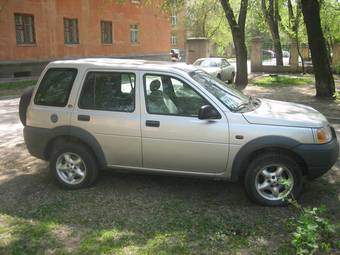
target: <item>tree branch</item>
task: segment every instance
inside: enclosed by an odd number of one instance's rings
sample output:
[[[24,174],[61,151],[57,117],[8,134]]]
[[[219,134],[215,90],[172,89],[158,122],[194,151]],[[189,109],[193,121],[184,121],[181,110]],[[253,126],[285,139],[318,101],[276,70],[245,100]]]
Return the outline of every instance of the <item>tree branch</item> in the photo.
[[[248,5],[248,0],[241,0],[240,7],[239,15],[238,20],[238,24],[242,31],[244,31],[246,20]]]
[[[230,5],[229,0],[220,0],[221,4],[223,8],[227,19],[229,24],[232,29],[238,29],[238,25],[235,19],[234,13]]]

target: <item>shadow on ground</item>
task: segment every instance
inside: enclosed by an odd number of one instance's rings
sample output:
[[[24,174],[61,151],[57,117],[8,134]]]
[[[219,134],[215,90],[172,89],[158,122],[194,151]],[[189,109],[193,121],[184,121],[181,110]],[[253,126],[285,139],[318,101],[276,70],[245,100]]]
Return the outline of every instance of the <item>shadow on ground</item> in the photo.
[[[290,207],[273,208],[254,205],[246,197],[241,183],[235,183],[187,178],[103,172],[95,186],[88,189],[73,191],[64,191],[57,187],[47,169],[46,163],[40,161],[34,170],[6,178],[0,185],[0,221],[10,233],[7,242],[0,243],[0,251],[11,253],[16,251],[20,254],[25,253],[32,254],[48,252],[55,253],[104,254],[113,252],[130,253],[145,253],[157,254],[163,251],[167,254],[182,254],[193,253],[197,254],[226,253],[236,251],[247,253],[256,253],[256,249],[269,251],[287,241],[287,220],[297,214],[296,210]],[[302,203],[309,206],[325,204],[332,219],[336,220],[340,217],[338,200],[339,188],[338,183],[331,184],[324,179],[306,183]],[[284,250],[290,252],[289,248],[284,246]]]

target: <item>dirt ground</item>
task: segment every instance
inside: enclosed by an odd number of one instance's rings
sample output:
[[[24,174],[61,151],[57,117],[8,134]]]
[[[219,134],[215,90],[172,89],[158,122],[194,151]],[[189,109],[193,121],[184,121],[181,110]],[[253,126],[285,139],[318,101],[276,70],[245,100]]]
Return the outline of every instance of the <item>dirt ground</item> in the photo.
[[[63,191],[56,186],[48,170],[48,164],[29,155],[23,141],[22,126],[18,118],[18,98],[0,100],[0,254],[66,254],[70,253],[85,254],[132,254],[139,253],[156,254],[162,251],[169,254],[290,254],[289,235],[285,226],[288,219],[297,213],[291,208],[271,208],[254,205],[247,199],[241,183],[229,183],[218,181],[199,179],[104,172],[92,188],[75,191]],[[313,97],[315,93],[313,86],[304,86],[273,88],[266,88],[250,86],[244,91],[250,95],[311,105],[328,117],[340,138],[340,106],[334,102],[319,100]],[[304,206],[317,206],[324,204],[328,209],[328,215],[333,223],[339,223],[340,215],[340,159],[335,166],[322,178],[305,184],[301,202]]]

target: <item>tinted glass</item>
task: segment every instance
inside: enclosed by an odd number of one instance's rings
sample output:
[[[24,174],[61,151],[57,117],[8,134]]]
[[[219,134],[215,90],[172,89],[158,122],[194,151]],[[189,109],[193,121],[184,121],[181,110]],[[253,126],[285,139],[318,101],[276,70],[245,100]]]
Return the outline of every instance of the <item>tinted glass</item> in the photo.
[[[226,86],[223,82],[216,78],[200,70],[196,70],[189,73],[190,76],[207,90],[232,111],[236,111],[241,104],[249,102],[247,101],[250,99],[239,91],[229,86]]]
[[[35,97],[35,104],[42,105],[63,107],[66,106],[72,86],[75,78],[77,74],[77,69],[52,68],[47,71],[42,80],[39,87]]]
[[[89,72],[84,83],[79,102],[79,107],[83,109],[101,110],[110,111],[133,112],[135,108],[135,102],[134,98],[135,92],[135,74],[129,73],[107,72]]]
[[[148,113],[156,114],[175,115],[184,116],[197,117],[199,110],[203,105],[208,104],[205,99],[201,97],[198,93],[185,83],[178,79],[170,76],[162,75],[144,75],[144,85],[146,97],[146,105]]]

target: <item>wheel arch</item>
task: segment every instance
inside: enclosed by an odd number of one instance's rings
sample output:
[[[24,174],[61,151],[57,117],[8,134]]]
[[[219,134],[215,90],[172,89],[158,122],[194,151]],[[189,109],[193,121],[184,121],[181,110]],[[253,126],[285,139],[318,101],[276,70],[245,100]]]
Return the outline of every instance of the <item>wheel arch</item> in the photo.
[[[302,174],[306,175],[308,171],[307,165],[303,158],[292,149],[301,143],[293,139],[281,136],[267,136],[263,137],[257,138],[243,145],[239,151],[236,155],[233,161],[230,179],[233,181],[237,181],[239,178],[244,176],[248,166],[253,159],[260,154],[269,152],[273,153],[289,155],[298,163],[302,170]]]
[[[83,129],[76,127],[69,126],[67,127],[62,127],[54,128],[57,130],[52,130],[53,135],[49,140],[45,148],[44,153],[44,158],[48,160],[49,159],[53,149],[58,143],[73,142],[79,143],[86,147],[90,152],[94,155],[99,167],[101,168],[105,168],[107,164],[106,163],[106,159],[103,151],[99,143],[96,138],[87,131]]]

